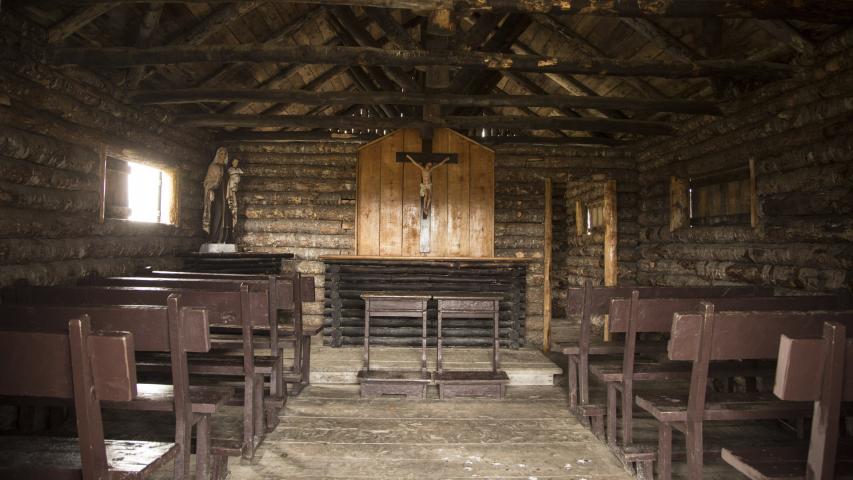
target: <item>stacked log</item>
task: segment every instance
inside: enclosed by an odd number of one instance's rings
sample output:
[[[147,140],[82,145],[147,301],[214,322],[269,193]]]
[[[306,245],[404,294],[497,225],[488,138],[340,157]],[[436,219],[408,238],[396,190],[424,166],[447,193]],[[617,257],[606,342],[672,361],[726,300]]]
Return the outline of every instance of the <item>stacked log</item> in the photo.
[[[687,123],[678,137],[659,142],[648,142],[639,147],[638,164],[641,193],[639,220],[641,229],[637,280],[643,284],[658,285],[761,284],[774,285],[780,291],[827,291],[853,287],[853,223],[850,219],[853,202],[853,127],[850,122],[853,104],[849,96],[849,86],[853,80],[853,54],[848,51],[826,64],[836,65],[822,80],[805,84],[794,81],[775,82],[726,107],[727,117],[716,119],[700,119]],[[669,232],[668,189],[670,175],[688,178],[708,171],[745,166],[754,160],[758,214],[757,226],[742,225],[684,228]]]
[[[67,283],[87,274],[115,275],[128,274],[148,265],[158,268],[175,268],[181,264],[174,255],[196,249],[202,241],[200,226],[201,192],[199,186],[209,156],[207,139],[200,133],[173,128],[161,122],[165,115],[157,109],[128,107],[121,99],[118,92],[97,77],[81,71],[62,72],[45,66],[26,55],[39,52],[33,45],[44,41],[44,31],[8,13],[1,16],[0,47],[5,53],[0,73],[0,146],[0,287],[21,280],[36,284]],[[180,224],[176,226],[112,220],[100,221],[101,149],[104,145],[116,150],[133,150],[157,165],[176,168],[180,181]]]

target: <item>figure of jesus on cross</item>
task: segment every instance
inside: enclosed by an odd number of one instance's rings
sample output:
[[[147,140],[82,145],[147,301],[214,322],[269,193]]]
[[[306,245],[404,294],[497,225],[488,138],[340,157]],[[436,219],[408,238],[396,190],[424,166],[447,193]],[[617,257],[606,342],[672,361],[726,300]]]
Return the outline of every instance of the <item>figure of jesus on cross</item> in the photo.
[[[431,160],[423,164],[414,159],[409,153],[405,157],[421,171],[421,182],[419,188],[419,193],[421,205],[421,210],[422,218],[426,219],[430,216],[431,206],[432,178],[432,171],[450,161],[452,157],[448,156],[435,165]]]

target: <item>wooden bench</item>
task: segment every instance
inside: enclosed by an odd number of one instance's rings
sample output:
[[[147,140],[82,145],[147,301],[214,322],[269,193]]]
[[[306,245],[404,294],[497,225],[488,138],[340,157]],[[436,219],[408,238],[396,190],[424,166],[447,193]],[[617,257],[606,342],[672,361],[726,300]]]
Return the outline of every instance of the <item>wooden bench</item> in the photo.
[[[361,294],[365,302],[364,321],[364,337],[363,366],[358,375],[361,397],[366,398],[387,395],[401,395],[407,398],[426,398],[426,389],[433,379],[427,368],[427,303],[432,295],[401,292],[373,292]],[[405,370],[373,370],[370,365],[370,320],[374,317],[412,318],[421,320],[421,364],[419,371]]]
[[[685,434],[689,479],[701,479],[703,463],[703,423],[707,421],[735,421],[798,418],[809,416],[811,405],[803,402],[784,402],[765,394],[719,393],[707,394],[710,362],[741,360],[777,359],[781,335],[807,336],[820,334],[824,321],[839,321],[849,327],[853,325],[853,312],[715,312],[714,304],[704,303],[704,313],[674,314],[667,352],[669,360],[692,362],[689,390],[685,392],[667,392],[663,394],[637,394],[635,403],[648,412],[659,422],[658,441],[658,478],[664,480],[671,479],[672,441],[672,429],[676,428]]]
[[[823,338],[793,338],[783,334],[780,343],[775,381],[773,393],[781,400],[814,402],[810,440],[808,445],[722,449],[722,459],[752,480],[810,479],[824,480],[853,478],[853,442],[848,438],[840,438],[841,402],[853,402],[853,338],[849,338],[853,332],[838,322],[826,322],[823,327]]]
[[[639,341],[639,334],[648,333],[668,334],[672,327],[673,314],[680,312],[700,312],[703,300],[696,299],[650,298],[640,298],[640,292],[635,289],[629,299],[612,299],[609,313],[611,332],[625,334],[622,360],[621,364],[591,364],[590,373],[607,387],[607,439],[611,446],[616,446],[617,404],[622,410],[622,446],[632,444],[633,394],[635,381],[651,381],[688,380],[690,375],[690,366],[682,362],[674,363],[651,363],[637,364],[637,353],[643,343]],[[850,307],[843,297],[831,295],[815,296],[741,297],[718,298],[713,301],[717,311],[771,311],[778,310],[791,311],[836,310]],[[744,374],[761,372],[746,372],[746,367],[740,364],[730,365],[716,365],[710,371],[712,378],[728,378]],[[659,347],[661,342],[652,342],[652,346]]]
[[[0,435],[0,477],[7,479],[45,479],[68,478],[99,479],[141,479],[149,477],[154,471],[174,460],[180,449],[175,443],[105,440],[103,432],[100,401],[130,402],[136,399],[136,381],[132,334],[105,332],[91,334],[88,318],[69,320],[66,333],[26,332],[7,330],[0,324],[0,395],[7,397],[22,397],[73,400],[78,438]]]
[[[227,458],[218,455],[212,458],[210,440],[210,418],[232,395],[231,388],[202,386],[189,386],[187,352],[207,352],[210,348],[208,311],[200,308],[181,307],[180,295],[173,294],[168,297],[166,306],[40,306],[0,305],[0,318],[6,328],[30,328],[61,331],[67,327],[67,319],[88,316],[94,329],[106,331],[125,331],[133,334],[135,352],[168,352],[171,359],[171,384],[137,384],[137,398],[130,402],[102,402],[103,407],[139,411],[172,412],[175,419],[170,433],[181,450],[176,462],[177,478],[188,478],[191,449],[192,426],[196,426],[196,479],[209,479],[213,468],[213,478],[223,478],[227,473]]]
[[[307,327],[303,324],[301,303],[292,301],[293,298],[301,298],[301,302],[312,302],[316,301],[314,277],[301,275],[297,273],[292,276],[231,274],[218,273],[145,270],[144,275],[160,278],[198,279],[244,281],[263,280],[277,284],[275,291],[279,292],[277,308],[291,314],[291,324],[279,328],[279,345],[283,348],[293,346],[293,363],[289,371],[284,372],[286,382],[292,384],[289,394],[298,395],[310,382],[310,359],[312,338],[322,332],[322,326]],[[214,339],[215,343],[223,344],[227,339],[222,337]],[[288,294],[288,288],[293,292]]]
[[[502,298],[501,294],[437,293],[432,296],[437,302],[437,369],[434,377],[439,389],[440,399],[462,396],[473,396],[503,398],[509,379],[506,373],[500,369],[500,346],[499,303]],[[443,320],[448,318],[465,319],[485,319],[493,321],[493,329],[491,363],[491,369],[487,371],[477,370],[460,370],[448,371],[444,370],[443,345],[444,341],[442,330]]]
[[[623,346],[618,342],[593,342],[591,338],[592,316],[608,314],[611,299],[629,297],[634,290],[639,290],[641,298],[709,298],[754,296],[758,295],[767,296],[773,295],[773,289],[768,287],[745,286],[695,287],[615,287],[593,286],[588,281],[584,287],[571,287],[567,289],[567,318],[580,315],[580,329],[578,343],[563,345],[562,352],[567,355],[568,367],[569,407],[571,412],[583,420],[597,422],[593,426],[594,431],[603,433],[605,427],[600,423],[605,412],[602,405],[589,405],[589,356],[619,354],[623,351]],[[663,351],[660,347],[654,346],[649,349],[649,353]],[[643,347],[638,351],[643,354],[643,349],[649,347]]]
[[[263,439],[265,429],[263,376],[275,374],[276,363],[272,357],[257,357],[254,353],[255,346],[253,331],[255,324],[264,325],[268,317],[254,314],[259,310],[266,311],[266,293],[255,286],[242,284],[237,286],[229,284],[214,284],[209,290],[154,287],[101,287],[97,286],[57,287],[20,286],[12,290],[4,291],[3,303],[17,303],[33,305],[164,305],[170,293],[180,294],[184,306],[207,308],[210,313],[211,323],[238,326],[243,334],[242,341],[243,351],[241,356],[227,355],[220,353],[193,354],[189,359],[188,370],[192,375],[239,377],[243,379],[243,415],[242,440],[229,437],[213,439],[212,450],[215,454],[232,455],[238,450],[246,458],[252,458],[256,448]],[[171,358],[154,353],[139,361],[139,367],[146,370],[169,372]],[[278,419],[276,413],[283,403],[280,399],[273,398],[268,402],[267,417]]]

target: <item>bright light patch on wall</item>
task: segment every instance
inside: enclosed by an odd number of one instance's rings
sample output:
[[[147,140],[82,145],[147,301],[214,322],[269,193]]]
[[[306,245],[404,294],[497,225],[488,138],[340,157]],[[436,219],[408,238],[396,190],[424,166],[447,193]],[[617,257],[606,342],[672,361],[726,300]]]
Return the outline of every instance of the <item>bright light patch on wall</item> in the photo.
[[[170,224],[172,208],[174,200],[174,182],[171,174],[159,169],[138,163],[128,162],[130,169],[128,177],[128,205],[130,209],[130,215],[128,219],[132,221],[161,223]]]

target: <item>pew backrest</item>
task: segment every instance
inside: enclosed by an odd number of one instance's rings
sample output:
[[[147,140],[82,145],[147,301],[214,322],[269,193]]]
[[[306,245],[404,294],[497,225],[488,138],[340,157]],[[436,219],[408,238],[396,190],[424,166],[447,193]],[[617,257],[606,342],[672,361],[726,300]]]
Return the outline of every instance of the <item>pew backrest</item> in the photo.
[[[29,286],[17,287],[15,294],[5,296],[8,303],[31,305],[166,305],[169,295],[180,294],[182,306],[205,308],[208,312],[210,323],[236,325],[241,323],[241,308],[242,294],[239,286],[230,286],[224,291],[211,291],[161,287],[71,286],[57,286],[51,287]],[[266,292],[249,289],[246,294],[251,308],[253,324],[257,326],[269,325],[266,304]]]
[[[739,312],[715,312],[708,320],[704,314],[690,313],[676,313],[673,318],[669,343],[667,348],[669,360],[695,361],[704,329],[711,339],[708,360],[776,359],[778,354],[781,335],[815,337],[820,334],[824,322],[839,322],[848,328],[853,328],[853,312],[847,311],[791,312],[793,311]],[[711,327],[705,323],[710,320]]]
[[[639,298],[634,326],[637,332],[650,332],[667,333],[671,331],[674,313],[702,312],[702,302],[712,301],[718,316],[721,311],[799,311],[832,310],[850,308],[843,299],[834,295],[820,295],[815,296],[728,297],[711,299],[687,298]],[[617,333],[627,332],[629,327],[632,298],[616,298],[611,300],[609,312],[610,331]]]
[[[158,278],[199,279],[226,280],[236,280],[240,281],[251,280],[265,280],[269,278],[269,275],[216,273],[200,272],[178,271],[149,270],[144,272],[145,275]],[[293,282],[294,278],[299,279],[301,286],[301,294],[302,302],[312,302],[316,301],[315,287],[315,280],[313,276],[304,276],[300,274],[296,274],[292,276],[282,275],[273,275],[277,282]]]
[[[610,301],[615,298],[629,298],[634,290],[639,290],[641,298],[717,298],[763,296],[773,296],[773,291],[772,287],[750,286],[718,286],[696,287],[630,286],[611,287],[599,286],[589,286],[587,287],[569,287],[567,293],[567,314],[572,315],[583,314],[583,302],[584,290],[588,288],[589,301],[589,311],[586,315],[602,315],[608,313],[610,306]]]
[[[65,322],[65,332],[43,331],[36,329],[7,329],[0,320],[0,395],[5,396],[75,399],[75,361],[71,356],[75,353],[74,334],[69,335],[69,321]],[[133,335],[126,332],[100,332],[86,336],[86,348],[93,364],[98,366],[93,371],[93,381],[99,400],[130,401],[136,397],[136,373]]]
[[[142,352],[167,352],[171,351],[168,307],[164,306],[144,305],[0,305],[0,328],[35,328],[47,331],[61,331],[67,328],[68,319],[88,315],[94,330],[130,332],[133,336],[135,350]],[[182,307],[180,329],[184,351],[201,353],[210,351],[210,332],[208,311],[198,307]]]
[[[783,334],[780,341],[775,380],[773,392],[779,399],[793,401],[821,401],[822,379],[828,368],[826,360],[829,339],[825,336],[821,338],[809,338],[795,337]],[[841,368],[844,373],[843,384],[841,388],[841,398],[845,401],[853,401],[853,338],[849,338],[853,330],[845,329],[848,333],[842,362],[832,366],[836,368]]]

